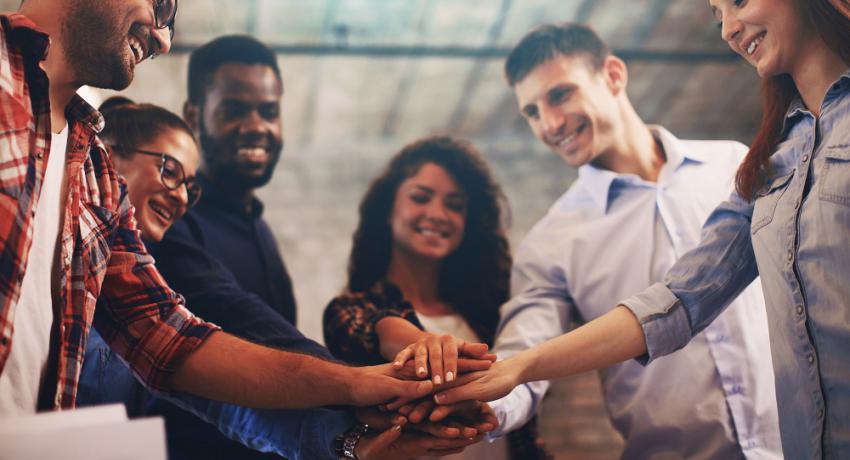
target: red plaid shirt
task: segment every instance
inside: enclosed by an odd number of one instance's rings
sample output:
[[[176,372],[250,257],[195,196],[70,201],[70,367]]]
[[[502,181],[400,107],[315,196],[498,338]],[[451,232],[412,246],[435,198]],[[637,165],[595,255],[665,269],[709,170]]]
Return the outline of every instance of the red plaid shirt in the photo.
[[[60,292],[54,293],[56,360],[56,390],[53,408],[73,408],[87,337],[93,322],[106,340],[130,365],[146,384],[155,389],[164,390],[168,375],[216,328],[196,317],[183,307],[182,298],[171,290],[157,271],[141,240],[127,195],[125,182],[116,172],[103,145],[97,136],[104,123],[100,113],[76,96],[66,108],[69,129],[66,168],[68,191],[60,240]],[[48,51],[49,38],[26,17],[15,13],[0,15],[0,373],[4,368],[13,344],[13,320],[33,234],[32,224],[50,150],[51,135],[47,77],[39,66]],[[95,319],[95,306],[101,310]]]

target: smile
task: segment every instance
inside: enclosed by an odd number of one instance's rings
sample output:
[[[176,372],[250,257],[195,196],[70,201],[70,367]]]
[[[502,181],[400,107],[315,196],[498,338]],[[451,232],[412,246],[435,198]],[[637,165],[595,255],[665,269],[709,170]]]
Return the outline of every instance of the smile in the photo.
[[[745,48],[748,55],[753,55],[762,41],[766,34],[766,32],[762,32],[755,37]]]
[[[572,142],[583,132],[587,125],[587,122],[583,122],[571,133],[563,138],[552,143],[559,148],[564,148]]]
[[[440,231],[435,229],[418,227],[416,229],[417,233],[427,237],[441,238],[443,239],[448,238],[449,232]]]
[[[170,222],[174,215],[174,212],[156,203],[151,202],[149,205],[153,212],[167,222]]]
[[[146,52],[142,43],[140,39],[134,35],[130,35],[128,39],[128,43],[131,51],[133,54],[136,64],[140,63],[146,56]]]

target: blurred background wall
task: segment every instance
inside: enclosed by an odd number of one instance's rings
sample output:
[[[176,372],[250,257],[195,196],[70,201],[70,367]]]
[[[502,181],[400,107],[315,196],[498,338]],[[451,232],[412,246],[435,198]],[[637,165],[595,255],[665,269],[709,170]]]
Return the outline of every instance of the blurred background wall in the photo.
[[[645,122],[662,124],[682,138],[751,140],[759,117],[756,75],[727,50],[705,0],[180,0],[173,52],[138,67],[133,85],[123,93],[134,100],[159,104],[179,113],[186,95],[186,68],[190,51],[218,35],[234,33],[253,34],[277,50],[285,84],[283,106],[286,147],[272,182],[259,193],[294,281],[299,307],[299,328],[312,338],[321,341],[321,314],[326,303],[343,288],[350,238],[356,223],[356,207],[370,180],[403,145],[427,134],[450,134],[469,139],[486,155],[506,192],[513,212],[510,233],[513,246],[576,177],[576,172],[537,143],[517,110],[513,94],[502,79],[502,64],[508,51],[531,27],[544,21],[580,21],[593,25],[630,67],[629,95]],[[605,421],[596,375],[588,374],[557,384],[543,406],[545,438],[560,459],[617,458],[620,441]],[[3,10],[16,10],[19,0],[0,0]],[[87,96],[96,100],[110,94],[96,89]]]

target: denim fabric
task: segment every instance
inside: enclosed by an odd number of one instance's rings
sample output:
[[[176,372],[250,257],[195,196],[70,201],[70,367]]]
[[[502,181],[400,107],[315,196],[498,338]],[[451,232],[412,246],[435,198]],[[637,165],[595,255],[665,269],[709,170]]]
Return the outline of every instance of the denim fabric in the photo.
[[[754,202],[747,202],[736,194],[715,210],[703,229],[702,243],[673,267],[663,282],[622,303],[633,310],[643,325],[649,351],[646,360],[653,360],[682,346],[694,335],[706,327],[756,276],[760,276],[767,305],[783,450],[788,459],[850,459],[850,246],[850,72],[846,73],[829,88],[817,119],[799,100],[789,109],[784,128],[785,137],[770,160],[770,177]]]

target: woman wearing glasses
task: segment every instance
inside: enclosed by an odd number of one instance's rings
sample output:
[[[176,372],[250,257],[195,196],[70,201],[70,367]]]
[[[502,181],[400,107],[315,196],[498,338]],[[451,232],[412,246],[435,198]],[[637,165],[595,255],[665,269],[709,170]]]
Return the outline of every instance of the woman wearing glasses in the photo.
[[[102,108],[106,126],[100,135],[107,145],[117,170],[127,181],[129,201],[135,206],[135,217],[144,239],[158,243],[170,226],[186,212],[187,208],[197,203],[201,193],[201,188],[194,178],[200,163],[200,154],[191,130],[181,118],[163,108],[149,104],[133,104],[128,100],[115,98],[107,101]]]

